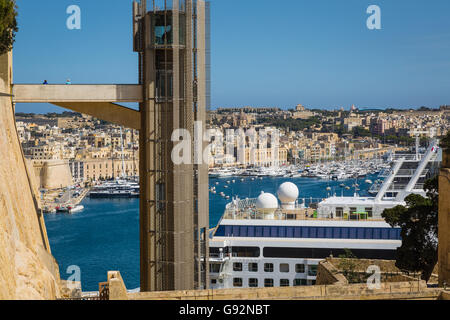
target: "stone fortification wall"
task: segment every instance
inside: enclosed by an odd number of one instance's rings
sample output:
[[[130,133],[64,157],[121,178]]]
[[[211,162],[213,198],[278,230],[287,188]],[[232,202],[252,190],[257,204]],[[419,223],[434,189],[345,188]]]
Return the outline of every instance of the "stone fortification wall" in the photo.
[[[36,193],[36,188],[33,184],[34,179],[33,174],[28,168],[20,146],[16,128],[11,97],[4,95],[11,92],[12,72],[12,53],[0,56],[0,111],[0,264],[0,299],[53,299],[59,296],[59,267],[50,252],[44,221],[39,209],[39,198]]]
[[[52,190],[53,189],[65,188],[73,184],[72,178],[69,166],[68,160],[33,160],[32,163],[33,163],[34,173],[38,181],[38,185],[42,188],[48,189]]]

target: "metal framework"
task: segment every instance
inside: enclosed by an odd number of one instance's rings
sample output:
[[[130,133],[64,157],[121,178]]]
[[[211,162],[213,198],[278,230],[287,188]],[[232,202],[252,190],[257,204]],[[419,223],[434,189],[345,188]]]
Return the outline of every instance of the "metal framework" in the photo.
[[[149,9],[145,0],[133,3],[134,48],[139,54],[139,75],[143,90],[144,101],[140,105],[141,121],[140,154],[140,171],[141,191],[140,214],[141,260],[141,291],[156,291],[198,289],[206,288],[208,281],[208,271],[207,256],[208,248],[207,233],[209,221],[208,206],[208,177],[207,164],[175,164],[170,157],[173,149],[172,134],[176,129],[186,129],[194,138],[194,122],[200,123],[203,130],[205,129],[207,102],[207,65],[205,49],[207,44],[205,18],[207,11],[203,0],[169,0],[153,1]],[[194,159],[195,143],[191,140],[192,148],[191,159]]]

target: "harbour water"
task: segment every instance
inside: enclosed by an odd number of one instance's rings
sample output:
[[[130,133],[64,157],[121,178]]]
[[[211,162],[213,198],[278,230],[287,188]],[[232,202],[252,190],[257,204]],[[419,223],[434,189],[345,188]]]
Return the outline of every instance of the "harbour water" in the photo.
[[[106,281],[107,271],[120,270],[128,289],[133,289],[139,287],[139,199],[95,199],[85,198],[82,203],[84,210],[73,214],[49,214],[45,216],[47,230],[52,252],[60,266],[60,271],[62,279],[68,279],[73,273],[66,273],[69,266],[79,266],[81,273],[81,279],[83,291],[97,291],[99,282]],[[219,194],[223,192],[229,196],[238,196],[242,199],[256,197],[263,191],[275,194],[280,184],[287,181],[295,183],[300,191],[300,198],[324,198],[335,193],[337,195],[352,196],[355,191],[354,187],[355,179],[343,181],[329,181],[311,178],[282,178],[265,177],[261,178],[242,177],[210,178],[210,187],[216,186],[216,194],[210,193],[210,227],[216,226],[227,204],[231,199],[224,198]],[[375,176],[371,175],[363,179],[358,180],[360,195],[366,195],[370,185],[365,182],[366,178],[375,181]],[[351,189],[339,186],[343,183]]]

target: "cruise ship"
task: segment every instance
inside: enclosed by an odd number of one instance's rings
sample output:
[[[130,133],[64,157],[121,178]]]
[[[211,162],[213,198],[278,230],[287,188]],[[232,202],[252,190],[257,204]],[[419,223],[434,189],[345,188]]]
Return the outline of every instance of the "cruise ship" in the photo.
[[[299,199],[299,191],[296,185],[290,182],[282,183],[277,192],[277,196],[264,192],[256,199],[244,199],[234,198],[226,207],[224,214],[216,227],[210,233],[210,289],[236,288],[299,286],[315,284],[318,263],[325,258],[331,256],[337,257],[349,251],[358,258],[394,260],[396,255],[396,250],[401,244],[401,230],[386,223],[381,215],[384,209],[405,203],[404,199],[408,194],[415,193],[424,194],[423,185],[424,179],[431,175],[434,168],[438,168],[441,155],[437,141],[434,141],[424,154],[398,154],[393,157],[392,169],[381,185],[376,197],[360,197],[356,191],[353,197],[331,197],[313,205],[306,206],[304,200]],[[406,184],[397,182],[407,180]]]

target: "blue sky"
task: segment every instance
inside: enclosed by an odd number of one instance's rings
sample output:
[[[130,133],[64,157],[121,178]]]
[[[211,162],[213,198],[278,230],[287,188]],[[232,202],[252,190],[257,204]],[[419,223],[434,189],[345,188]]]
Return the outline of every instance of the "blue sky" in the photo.
[[[250,106],[273,106],[291,108],[299,103],[309,107],[325,108],[348,107],[354,104],[360,107],[418,107],[423,105],[433,107],[450,103],[450,0],[391,0],[387,1],[343,0],[211,0],[212,90],[212,107]],[[131,32],[131,0],[17,0],[19,8],[19,30],[14,50],[14,79],[16,83],[41,83],[45,79],[52,83],[64,83],[68,77],[74,83],[137,83],[137,55],[132,51]],[[66,8],[73,4],[81,6],[82,30],[68,30]],[[382,30],[367,30],[367,7],[373,3],[381,8]],[[29,112],[61,111],[61,109],[47,105],[29,105],[19,104],[16,111]]]

